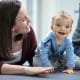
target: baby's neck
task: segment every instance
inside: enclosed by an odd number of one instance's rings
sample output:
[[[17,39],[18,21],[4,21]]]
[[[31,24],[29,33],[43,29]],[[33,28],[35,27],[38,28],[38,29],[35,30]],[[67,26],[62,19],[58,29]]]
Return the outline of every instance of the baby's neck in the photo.
[[[56,39],[56,43],[59,47],[60,45],[61,44],[63,40],[59,39]]]

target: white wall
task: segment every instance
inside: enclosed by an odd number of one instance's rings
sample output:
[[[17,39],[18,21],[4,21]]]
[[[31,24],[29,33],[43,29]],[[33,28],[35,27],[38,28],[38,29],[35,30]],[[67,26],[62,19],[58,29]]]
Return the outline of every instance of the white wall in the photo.
[[[72,35],[77,25],[78,14],[79,15],[76,11],[78,11],[79,7],[79,4],[80,0],[38,0],[37,11],[38,11],[37,14],[37,27],[36,31],[38,40],[39,43],[43,37],[50,31],[51,19],[53,15],[57,12],[61,10],[63,10],[71,14],[74,21],[73,28],[73,29],[70,35],[69,34],[69,38],[72,38]]]
[[[37,32],[38,36],[37,34],[38,38],[38,43],[42,38],[42,37],[46,35],[46,33],[50,31],[50,23],[52,15],[54,15],[54,14],[56,11],[56,0],[55,1],[53,0],[39,0],[38,3],[38,20],[37,18],[38,22],[37,25],[38,23],[37,28]]]
[[[38,42],[40,42],[43,37],[50,31],[51,20],[52,16],[58,12],[59,11],[63,10],[71,14],[74,21],[73,26],[73,28],[71,34],[70,33],[69,38],[72,38],[72,36],[77,25],[78,18],[79,12],[78,13],[79,8],[79,4],[80,0],[20,0],[27,9],[28,14],[32,21],[32,23],[31,24],[35,31],[37,38]]]

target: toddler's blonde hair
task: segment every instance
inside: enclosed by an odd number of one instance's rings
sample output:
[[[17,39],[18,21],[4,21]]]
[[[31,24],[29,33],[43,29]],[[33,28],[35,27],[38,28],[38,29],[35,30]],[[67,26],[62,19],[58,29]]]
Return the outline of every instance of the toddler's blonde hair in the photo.
[[[60,17],[71,20],[71,23],[73,23],[73,20],[71,15],[64,11],[62,11],[58,12],[55,16],[52,17],[52,25],[54,21],[54,20],[60,18]]]

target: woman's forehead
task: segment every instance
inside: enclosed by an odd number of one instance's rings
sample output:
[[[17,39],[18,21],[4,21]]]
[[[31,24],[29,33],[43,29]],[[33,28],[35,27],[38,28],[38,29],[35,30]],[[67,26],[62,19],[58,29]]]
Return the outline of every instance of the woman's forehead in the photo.
[[[28,15],[27,14],[27,13],[24,7],[21,7],[18,13],[16,18],[21,18]]]

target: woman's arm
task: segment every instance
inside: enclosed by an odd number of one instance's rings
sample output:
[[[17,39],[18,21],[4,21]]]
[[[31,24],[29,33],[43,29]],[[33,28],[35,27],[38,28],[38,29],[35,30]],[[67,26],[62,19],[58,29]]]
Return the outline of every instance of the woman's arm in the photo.
[[[1,74],[23,74],[24,72],[24,67],[23,66],[13,65],[7,64],[3,64],[1,68]]]
[[[1,74],[24,74],[31,75],[35,75],[43,73],[48,73],[54,68],[50,67],[45,67],[47,68],[43,67],[29,67],[16,65],[4,64],[3,64],[1,68]]]

